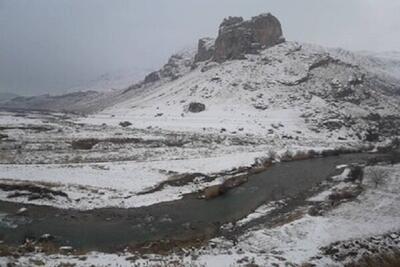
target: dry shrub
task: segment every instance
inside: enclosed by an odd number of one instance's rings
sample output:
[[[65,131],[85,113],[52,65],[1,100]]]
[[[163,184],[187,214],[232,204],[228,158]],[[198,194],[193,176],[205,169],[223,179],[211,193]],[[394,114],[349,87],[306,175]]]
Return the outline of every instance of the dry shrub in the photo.
[[[387,171],[384,169],[374,167],[376,168],[370,168],[368,171],[368,175],[371,181],[375,187],[376,188],[381,185],[383,185],[386,181],[389,175],[388,171]]]
[[[339,201],[346,199],[350,199],[354,197],[353,196],[352,192],[346,191],[342,191],[338,192],[335,192],[329,195],[329,199],[336,202]]]
[[[278,159],[277,158],[277,154],[276,151],[270,150],[269,150],[267,155],[269,159],[274,160]]]
[[[273,161],[274,160],[269,157],[263,157],[259,158],[256,158],[255,162],[255,166],[258,167],[267,168],[265,167],[270,167],[272,165]]]
[[[308,150],[307,154],[308,152],[309,156],[313,158],[313,157],[317,157],[321,154],[320,153],[315,151],[316,150],[310,149],[312,150]]]
[[[292,160],[293,159],[293,155],[291,151],[287,150],[280,156],[281,161],[283,162],[287,162]]]
[[[368,255],[360,259],[359,261],[350,263],[345,265],[347,267],[399,267],[400,265],[400,251],[398,250],[394,250],[396,251],[388,252],[383,254],[377,255]]]
[[[362,166],[356,165],[354,165],[350,167],[350,171],[349,175],[348,180],[352,182],[356,182],[357,181],[362,182],[364,175],[364,168]]]

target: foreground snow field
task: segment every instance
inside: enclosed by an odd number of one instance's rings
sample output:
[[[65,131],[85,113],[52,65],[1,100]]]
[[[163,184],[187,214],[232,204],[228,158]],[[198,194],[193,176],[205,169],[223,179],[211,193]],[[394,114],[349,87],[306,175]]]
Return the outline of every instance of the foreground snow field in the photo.
[[[366,190],[354,201],[343,203],[321,216],[311,216],[306,213],[307,207],[300,208],[298,213],[282,225],[269,227],[259,224],[251,228],[241,235],[235,241],[219,238],[211,240],[201,249],[189,248],[167,255],[158,255],[152,254],[144,256],[128,253],[114,254],[92,253],[77,256],[59,255],[48,256],[38,253],[23,256],[17,259],[4,257],[0,259],[4,264],[12,262],[19,266],[25,266],[37,262],[41,262],[47,266],[60,266],[61,263],[79,266],[129,266],[134,263],[138,266],[247,266],[252,263],[261,266],[296,266],[307,263],[312,263],[318,266],[342,266],[346,263],[359,260],[362,256],[378,252],[382,253],[386,252],[390,246],[400,247],[400,198],[398,193],[400,189],[400,165],[369,166],[366,170],[366,174],[362,185]],[[385,180],[376,187],[373,181],[372,172],[377,169],[384,170],[388,173]],[[338,250],[330,250],[326,249],[333,244]],[[267,214],[271,209],[263,209]]]

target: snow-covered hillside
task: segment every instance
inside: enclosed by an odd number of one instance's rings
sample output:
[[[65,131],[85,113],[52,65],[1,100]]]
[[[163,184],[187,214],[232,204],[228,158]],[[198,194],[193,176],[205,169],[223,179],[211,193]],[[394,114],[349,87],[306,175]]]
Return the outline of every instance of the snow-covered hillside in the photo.
[[[143,128],[152,127],[174,130],[201,131],[211,129],[218,131],[289,135],[294,138],[300,135],[310,136],[315,134],[335,139],[364,139],[375,122],[371,122],[370,117],[377,114],[382,117],[399,114],[400,88],[399,84],[400,76],[389,67],[390,63],[385,60],[335,49],[327,49],[317,46],[292,42],[287,42],[262,51],[260,55],[248,55],[247,59],[227,61],[221,64],[210,61],[201,63],[193,70],[183,69],[178,78],[172,81],[159,80],[149,84],[142,85],[125,93],[125,100],[83,120],[88,123],[106,123],[116,125],[120,122],[127,120],[133,123],[133,127]],[[205,110],[197,113],[190,112],[188,108],[191,102],[205,104]]]

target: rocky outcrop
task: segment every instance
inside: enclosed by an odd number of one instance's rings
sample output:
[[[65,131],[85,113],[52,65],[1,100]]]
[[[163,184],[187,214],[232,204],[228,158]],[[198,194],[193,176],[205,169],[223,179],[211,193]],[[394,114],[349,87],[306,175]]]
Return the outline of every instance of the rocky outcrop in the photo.
[[[144,84],[151,84],[161,80],[170,80],[168,81],[176,80],[188,71],[189,71],[193,63],[193,52],[189,51],[184,51],[184,52],[172,55],[168,60],[167,64],[164,65],[160,70],[156,71],[150,73],[145,77],[143,82],[132,86],[125,90],[125,93],[133,89],[138,89]]]
[[[218,62],[222,62],[226,60],[243,58],[244,54],[251,53],[256,53],[258,50],[276,45],[284,41],[281,25],[278,19],[269,13],[267,14],[263,14],[252,18],[251,20],[245,21],[240,17],[230,17],[224,20],[220,25],[218,38],[216,39],[213,59]]]
[[[185,72],[184,69],[189,69],[192,63],[192,59],[188,58],[183,55],[177,54],[175,54],[170,57],[168,61],[163,67],[163,68],[158,71],[151,72],[151,73],[146,76],[144,82],[145,84],[152,83],[156,82],[164,78],[166,78],[170,80],[174,80],[178,78]]]
[[[170,80],[174,80],[177,79],[183,75],[186,71],[190,70],[191,66],[193,62],[193,54],[187,53],[190,55],[188,55],[184,53],[180,54],[179,53],[171,56],[168,61],[163,67],[160,71],[160,75],[162,78],[166,78]]]
[[[195,57],[195,62],[200,62],[209,60],[213,57],[215,48],[214,46],[215,42],[215,39],[206,37],[199,40],[198,45],[198,49],[197,53]]]
[[[204,104],[196,102],[191,102],[188,107],[188,111],[194,113],[198,113],[204,111],[206,107],[205,106]]]
[[[155,82],[159,80],[160,80],[160,76],[158,71],[154,71],[156,72],[152,72],[145,77],[144,83],[150,83]]]

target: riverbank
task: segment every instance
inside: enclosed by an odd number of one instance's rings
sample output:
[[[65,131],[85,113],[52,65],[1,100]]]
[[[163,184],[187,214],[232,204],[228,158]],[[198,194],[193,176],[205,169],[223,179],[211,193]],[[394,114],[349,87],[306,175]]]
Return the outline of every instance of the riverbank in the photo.
[[[208,246],[217,240],[222,239],[229,243],[244,235],[261,225],[272,229],[278,225],[285,225],[290,222],[314,217],[304,216],[311,207],[307,200],[313,195],[327,187],[326,180],[330,177],[339,177],[343,170],[336,167],[351,163],[363,163],[377,156],[369,154],[350,154],[340,156],[283,163],[277,164],[266,171],[255,175],[245,184],[228,192],[223,196],[212,200],[205,200],[194,198],[159,204],[144,208],[123,210],[113,209],[104,209],[92,211],[85,211],[59,210],[48,207],[29,207],[26,214],[19,217],[26,217],[16,229],[1,228],[2,234],[9,239],[3,242],[16,244],[29,234],[32,240],[39,240],[42,235],[47,234],[53,237],[52,242],[62,247],[69,246],[78,254],[88,251],[125,251],[147,253],[172,253],[176,249],[186,250],[193,246],[198,248]],[[1,212],[8,212],[18,210],[18,204],[8,203],[3,203]],[[270,205],[269,209],[260,210],[256,208],[266,204]],[[255,211],[252,215],[247,215]]]
[[[0,140],[0,182],[6,190],[0,189],[0,200],[19,203],[54,206],[58,208],[87,210],[106,207],[133,208],[181,199],[187,194],[199,192],[211,186],[221,184],[231,177],[230,172],[236,170],[250,168],[260,160],[275,154],[278,161],[289,154],[306,153],[311,150],[315,153],[343,148],[357,150],[373,146],[365,144],[356,139],[341,140],[319,134],[298,131],[291,135],[275,130],[270,134],[248,131],[219,132],[219,129],[208,128],[186,131],[174,131],[153,127],[143,129],[110,125],[81,124],[78,117],[70,114],[38,113],[4,113],[0,114],[1,133],[5,136]],[[179,185],[179,179],[187,175],[197,175],[193,180]],[[14,188],[34,188],[32,193],[25,190],[10,190]],[[149,194],[144,194],[163,184],[167,185]],[[179,186],[170,186],[176,181]],[[63,192],[63,194],[55,194],[51,192]],[[41,190],[49,193],[41,194]]]
[[[372,257],[390,253],[390,249],[398,249],[400,245],[400,199],[399,195],[400,165],[378,165],[365,168],[365,175],[360,185],[364,188],[363,192],[351,201],[344,201],[322,214],[317,216],[307,214],[311,203],[317,201],[323,202],[328,200],[315,192],[315,197],[310,199],[309,204],[299,206],[286,214],[285,220],[271,225],[270,220],[274,207],[266,211],[264,219],[253,225],[248,221],[249,227],[231,239],[228,235],[214,238],[199,247],[193,247],[177,248],[165,254],[123,252],[112,254],[93,252],[82,255],[46,255],[42,253],[37,253],[21,255],[16,258],[4,257],[0,259],[4,262],[13,262],[18,266],[25,266],[34,262],[41,262],[49,266],[65,266],[61,263],[79,266],[127,266],[131,265],[140,266],[208,266],[252,266],[288,266],[313,266],[343,266],[352,262],[360,261],[368,255]],[[338,183],[327,189],[342,188],[347,184],[345,175],[334,175],[332,179],[336,179]],[[382,183],[375,184],[374,173],[378,171],[386,174]],[[222,228],[236,227],[225,223]],[[345,169],[340,169],[343,174]]]

